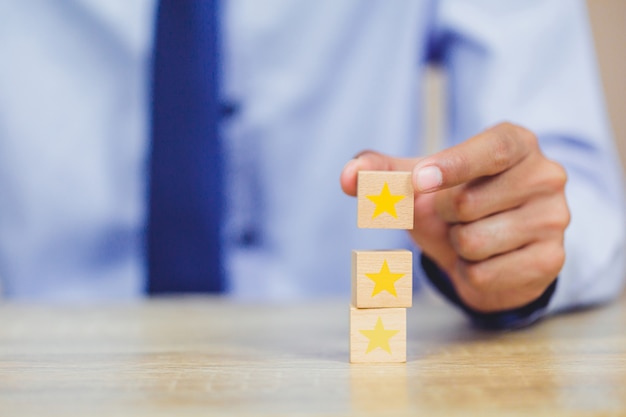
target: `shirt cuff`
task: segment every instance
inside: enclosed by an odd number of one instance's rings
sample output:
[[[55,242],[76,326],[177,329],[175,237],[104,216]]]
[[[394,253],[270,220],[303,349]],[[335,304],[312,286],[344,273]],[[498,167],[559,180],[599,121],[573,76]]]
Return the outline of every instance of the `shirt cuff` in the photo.
[[[523,306],[517,308],[488,313],[479,312],[466,305],[459,297],[448,276],[428,257],[423,254],[421,256],[421,264],[426,276],[442,295],[465,312],[471,320],[475,326],[484,329],[494,330],[515,329],[525,327],[535,322],[544,315],[551,298],[555,291],[557,284],[558,276],[552,283],[542,294],[539,298]]]

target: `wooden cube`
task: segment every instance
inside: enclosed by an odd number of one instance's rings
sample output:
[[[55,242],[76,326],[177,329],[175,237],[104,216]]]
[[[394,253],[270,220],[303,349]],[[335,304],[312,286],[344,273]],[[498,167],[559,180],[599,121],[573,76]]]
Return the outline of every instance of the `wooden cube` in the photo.
[[[406,309],[402,308],[361,309],[351,306],[350,315],[350,362],[355,363],[386,362],[406,362]]]
[[[412,252],[407,250],[394,250],[364,251],[352,250],[352,305],[358,308],[412,307],[412,295],[413,267]]]
[[[366,171],[360,171],[358,175],[357,194],[357,224],[359,228],[408,229],[413,229],[414,211],[414,192],[410,172]]]

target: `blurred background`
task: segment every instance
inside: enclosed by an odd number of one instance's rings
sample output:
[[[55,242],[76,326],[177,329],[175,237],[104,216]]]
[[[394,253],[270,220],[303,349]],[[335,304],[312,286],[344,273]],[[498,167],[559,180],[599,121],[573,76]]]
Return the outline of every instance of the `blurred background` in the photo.
[[[625,78],[626,72],[626,0],[587,0],[595,41],[596,49],[603,80],[604,90],[611,122],[623,164],[626,165],[626,82]]]
[[[626,167],[626,0],[587,0],[598,60],[602,78],[608,111],[616,142],[620,152],[622,162]],[[435,68],[428,71],[424,100],[426,100],[424,134],[428,139],[426,153],[431,153],[440,148],[441,139],[444,135],[445,103],[443,99],[443,92],[445,88],[445,79]]]

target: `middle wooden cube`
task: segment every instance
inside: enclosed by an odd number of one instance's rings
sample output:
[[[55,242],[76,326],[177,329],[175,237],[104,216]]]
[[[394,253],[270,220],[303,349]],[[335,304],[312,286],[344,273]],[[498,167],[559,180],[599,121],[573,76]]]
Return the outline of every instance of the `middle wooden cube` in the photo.
[[[374,308],[397,307],[407,308],[412,306],[412,283],[413,279],[412,272],[412,252],[407,250],[388,250],[366,251],[352,250],[352,305],[357,308]]]

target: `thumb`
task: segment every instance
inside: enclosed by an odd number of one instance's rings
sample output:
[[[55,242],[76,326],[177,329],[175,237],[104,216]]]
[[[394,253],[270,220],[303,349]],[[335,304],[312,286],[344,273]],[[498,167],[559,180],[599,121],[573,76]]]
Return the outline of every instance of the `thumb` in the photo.
[[[397,158],[376,152],[367,150],[360,153],[353,159],[347,162],[341,173],[340,180],[341,186],[344,192],[351,196],[356,196],[357,188],[357,175],[359,171],[404,171],[411,172],[416,164],[422,159],[420,158]]]
[[[420,192],[431,192],[452,187],[469,182],[481,177],[497,175],[511,168],[525,158],[532,150],[537,149],[535,137],[531,132],[523,128],[507,123],[502,123],[452,147],[446,149],[436,154],[423,159],[416,166],[413,175],[414,188]]]

